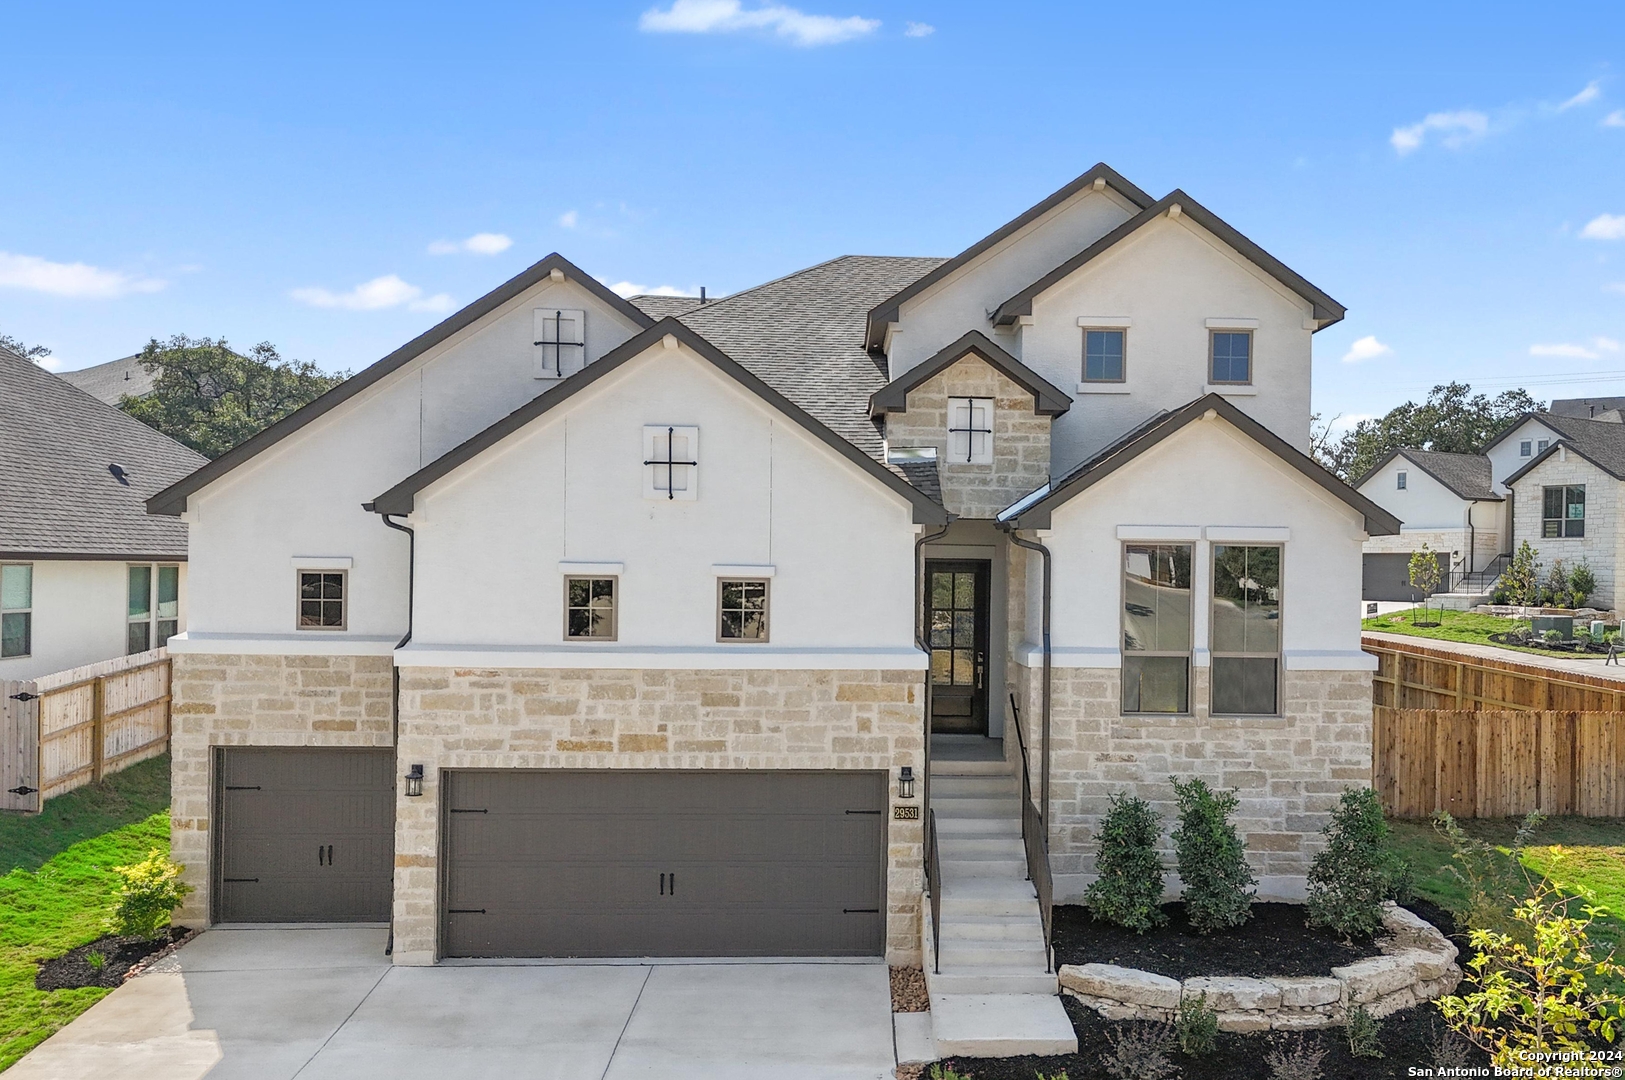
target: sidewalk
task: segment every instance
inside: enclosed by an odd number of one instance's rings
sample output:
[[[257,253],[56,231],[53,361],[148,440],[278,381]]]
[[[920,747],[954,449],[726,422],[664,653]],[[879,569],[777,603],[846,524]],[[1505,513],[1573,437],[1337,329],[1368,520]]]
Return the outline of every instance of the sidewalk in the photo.
[[[1362,631],[1362,640],[1375,644],[1417,647],[1467,658],[1492,660],[1502,664],[1519,664],[1534,669],[1551,671],[1603,680],[1625,686],[1625,666],[1604,663],[1605,657],[1599,654],[1580,656],[1551,656],[1481,645],[1403,634]]]

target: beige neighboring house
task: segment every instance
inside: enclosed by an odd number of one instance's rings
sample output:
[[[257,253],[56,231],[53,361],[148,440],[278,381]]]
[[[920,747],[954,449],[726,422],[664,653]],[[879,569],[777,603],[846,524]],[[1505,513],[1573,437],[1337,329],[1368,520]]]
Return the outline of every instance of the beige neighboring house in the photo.
[[[144,500],[206,462],[203,457],[21,357],[0,348],[0,678],[21,680],[156,647],[186,627],[188,527],[182,522],[147,515]]]
[[[1625,530],[1620,521],[1622,485],[1625,481],[1625,423],[1614,420],[1547,417],[1558,429],[1557,437],[1506,480],[1513,506],[1513,543],[1529,542],[1546,568],[1561,559],[1570,568],[1583,559],[1590,567],[1598,583],[1590,605],[1604,609],[1617,609],[1621,600],[1621,568],[1625,566]]]
[[[123,396],[142,397],[152,390],[156,377],[147,371],[137,354],[90,367],[59,373],[59,377],[100,401],[116,407]]]

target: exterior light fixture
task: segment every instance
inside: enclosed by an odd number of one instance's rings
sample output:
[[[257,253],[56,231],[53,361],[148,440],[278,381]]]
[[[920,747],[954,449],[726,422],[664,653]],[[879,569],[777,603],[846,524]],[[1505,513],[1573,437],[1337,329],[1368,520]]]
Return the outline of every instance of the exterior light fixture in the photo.
[[[902,766],[899,771],[898,788],[898,797],[905,800],[914,798],[915,780],[912,766]]]
[[[405,776],[405,795],[409,797],[420,797],[423,793],[424,766],[420,764],[412,764]]]

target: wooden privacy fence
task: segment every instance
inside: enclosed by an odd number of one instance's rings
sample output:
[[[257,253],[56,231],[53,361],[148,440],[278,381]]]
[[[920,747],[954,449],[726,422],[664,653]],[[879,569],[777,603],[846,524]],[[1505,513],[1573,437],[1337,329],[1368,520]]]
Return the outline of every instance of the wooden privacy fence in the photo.
[[[46,800],[165,752],[170,738],[170,659],[162,648],[47,675],[32,681],[0,681],[0,809],[38,812]]]
[[[1373,686],[1374,704],[1402,709],[1594,712],[1625,712],[1625,668],[1616,679],[1596,676],[1536,664],[1484,657],[1448,649],[1366,636],[1361,647],[1379,658]]]

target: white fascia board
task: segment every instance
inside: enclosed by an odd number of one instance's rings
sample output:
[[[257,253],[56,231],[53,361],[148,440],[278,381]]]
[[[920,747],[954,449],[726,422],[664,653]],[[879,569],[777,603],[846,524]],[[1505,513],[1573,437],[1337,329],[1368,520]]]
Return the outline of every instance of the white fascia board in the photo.
[[[624,562],[560,561],[558,565],[560,574],[574,576],[618,576],[624,573]]]
[[[1202,526],[1194,526],[1119,525],[1116,531],[1118,540],[1155,542],[1162,541],[1196,541],[1202,538]]]
[[[1128,316],[1117,316],[1101,315],[1099,316],[1077,316],[1076,324],[1080,327],[1109,329],[1132,328],[1133,319]]]
[[[398,667],[472,667],[485,668],[733,670],[926,670],[927,656],[916,648],[803,648],[753,644],[697,646],[570,645],[538,646],[472,645],[445,645],[414,642],[393,652]]]
[[[1116,647],[1051,647],[1051,667],[1114,669],[1121,668],[1121,650]],[[1017,663],[1027,668],[1041,668],[1043,661],[1043,650],[1041,645],[1033,642],[1023,642],[1014,651],[1014,657]]]
[[[731,578],[750,579],[771,578],[775,576],[776,566],[769,564],[713,564],[712,568],[714,576],[721,578]]]
[[[1290,541],[1290,528],[1283,526],[1207,526],[1204,531],[1206,540],[1224,543],[1284,543]]]
[[[1260,320],[1256,318],[1231,317],[1206,318],[1205,323],[1205,328],[1222,330],[1229,329],[1258,329],[1260,325]]]
[[[1360,650],[1289,650],[1283,652],[1283,663],[1287,670],[1331,670],[1376,671],[1378,666],[1378,657]]]
[[[307,570],[347,570],[352,568],[353,562],[352,557],[328,556],[293,556],[290,560],[291,566],[296,569]]]
[[[167,646],[171,654],[306,655],[339,656],[387,656],[393,652],[399,639],[393,636],[359,635],[329,631],[311,631],[287,634],[204,633],[190,630],[169,639]]]

